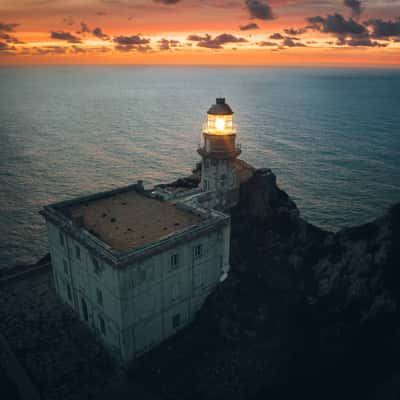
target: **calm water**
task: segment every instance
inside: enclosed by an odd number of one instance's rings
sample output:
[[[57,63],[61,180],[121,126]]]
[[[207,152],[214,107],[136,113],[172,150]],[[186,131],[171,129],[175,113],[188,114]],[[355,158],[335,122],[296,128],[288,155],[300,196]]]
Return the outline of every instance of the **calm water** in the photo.
[[[217,96],[225,96],[234,110],[239,129],[238,139],[242,146],[242,157],[258,167],[271,167],[277,175],[279,183],[296,201],[302,213],[309,221],[333,230],[349,225],[362,223],[381,214],[385,208],[400,198],[400,71],[303,69],[112,67],[38,67],[0,68],[0,266],[29,261],[45,253],[46,239],[43,221],[38,212],[42,205],[81,194],[128,184],[142,178],[147,185],[170,180],[187,173],[199,159],[196,151],[207,109]]]

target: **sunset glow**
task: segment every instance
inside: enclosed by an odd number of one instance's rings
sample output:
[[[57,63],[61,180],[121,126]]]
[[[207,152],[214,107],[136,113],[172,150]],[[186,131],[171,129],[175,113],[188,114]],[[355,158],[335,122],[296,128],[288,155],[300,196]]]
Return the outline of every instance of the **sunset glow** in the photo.
[[[29,2],[2,0],[0,4],[0,64],[161,64],[240,65],[368,66],[395,67],[400,65],[400,0],[387,1],[331,0],[324,2],[316,2],[308,0],[120,0],[33,0]]]

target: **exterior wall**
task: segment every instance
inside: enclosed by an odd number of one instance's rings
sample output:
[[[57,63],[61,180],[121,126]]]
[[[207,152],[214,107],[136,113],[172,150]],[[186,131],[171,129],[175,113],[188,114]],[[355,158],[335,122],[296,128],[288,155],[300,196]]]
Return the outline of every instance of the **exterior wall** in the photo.
[[[48,235],[56,290],[63,301],[70,306],[95,333],[117,358],[127,361],[142,354],[172,335],[192,321],[196,313],[201,307],[204,301],[229,268],[229,242],[230,228],[229,224],[219,227],[192,240],[179,244],[171,249],[146,258],[132,265],[118,269],[97,258],[60,228],[47,220]],[[171,257],[178,254],[178,265],[171,265]],[[201,244],[201,256],[195,256],[194,249]],[[98,298],[98,290],[102,291],[102,303]],[[105,322],[103,328],[100,318]]]
[[[234,161],[233,159],[223,159],[203,158],[202,163],[202,184],[203,190],[221,190],[226,191],[237,187],[237,180],[235,172]]]
[[[196,313],[201,307],[205,299],[218,283],[223,272],[222,268],[224,260],[230,256],[225,254],[226,249],[223,240],[229,227],[224,227],[176,247],[170,250],[154,256],[120,271],[121,298],[123,314],[123,357],[127,360],[139,356],[172,335],[192,321]],[[171,265],[171,257],[178,254],[178,266]],[[195,256],[194,249],[200,245],[202,250],[201,256]]]
[[[53,269],[53,273],[56,291],[64,302],[69,305],[90,328],[96,333],[115,356],[120,358],[120,346],[121,314],[119,296],[118,275],[115,269],[106,264],[100,259],[91,254],[87,249],[53,224],[47,221],[48,237]],[[98,300],[98,290],[101,294],[102,302]],[[104,322],[104,332],[103,334],[101,318]],[[61,233],[63,240],[59,239]]]
[[[217,159],[206,157],[204,157],[202,161],[202,171],[201,186],[204,191],[215,191],[216,204],[222,209],[225,209],[233,206],[237,202],[238,196],[238,181],[235,170],[234,159]]]

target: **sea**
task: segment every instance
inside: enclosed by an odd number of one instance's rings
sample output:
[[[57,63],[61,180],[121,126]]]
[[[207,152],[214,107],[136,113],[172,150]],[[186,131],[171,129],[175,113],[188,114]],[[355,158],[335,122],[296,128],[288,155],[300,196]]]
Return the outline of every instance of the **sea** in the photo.
[[[306,220],[331,231],[366,222],[383,214],[390,205],[400,201],[400,70],[307,68],[111,66],[25,66],[0,68],[0,268],[33,262],[48,251],[44,220],[38,213],[43,205],[90,193],[133,183],[140,179],[147,187],[188,175],[200,158],[196,151],[201,141],[201,131],[208,109],[217,97],[225,97],[235,113],[234,118],[238,128],[237,140],[242,146],[242,158],[257,167],[271,168],[277,177],[278,184],[292,197]]]

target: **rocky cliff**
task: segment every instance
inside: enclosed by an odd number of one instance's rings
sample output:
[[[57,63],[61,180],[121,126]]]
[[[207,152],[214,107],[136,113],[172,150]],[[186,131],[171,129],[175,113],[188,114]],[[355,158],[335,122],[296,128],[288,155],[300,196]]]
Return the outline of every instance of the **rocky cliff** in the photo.
[[[296,206],[289,196],[277,186],[275,176],[269,169],[256,170],[252,177],[241,184],[239,204],[231,210],[232,226],[231,257],[232,271],[228,280],[223,283],[207,301],[195,323],[177,336],[142,358],[130,371],[131,379],[146,382],[165,398],[178,399],[288,399],[293,397],[314,399],[360,398],[400,398],[400,368],[398,364],[400,349],[400,204],[393,206],[383,217],[359,227],[344,229],[336,233],[327,232],[303,220]]]

